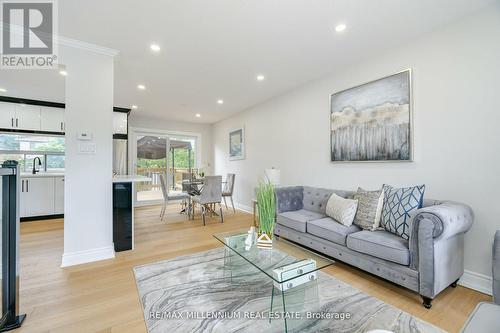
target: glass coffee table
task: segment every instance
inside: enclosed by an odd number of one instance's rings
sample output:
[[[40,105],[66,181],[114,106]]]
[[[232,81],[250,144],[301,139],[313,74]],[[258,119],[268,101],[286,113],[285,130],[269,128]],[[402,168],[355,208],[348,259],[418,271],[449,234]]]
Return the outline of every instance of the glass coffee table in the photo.
[[[251,266],[271,280],[272,286],[269,315],[269,322],[274,318],[283,319],[286,333],[291,327],[295,318],[297,322],[303,322],[303,318],[292,317],[298,312],[291,309],[299,307],[304,311],[306,302],[309,311],[319,310],[313,306],[320,303],[317,291],[317,282],[318,278],[317,271],[334,264],[334,261],[284,239],[274,236],[271,249],[258,248],[255,243],[247,246],[245,242],[248,235],[247,230],[236,230],[238,231],[213,234],[215,238],[225,245],[225,254],[224,263],[225,269],[231,270],[231,279],[233,275],[232,271],[236,265],[232,265],[235,259],[243,260],[246,264]],[[273,312],[277,307],[283,311]]]

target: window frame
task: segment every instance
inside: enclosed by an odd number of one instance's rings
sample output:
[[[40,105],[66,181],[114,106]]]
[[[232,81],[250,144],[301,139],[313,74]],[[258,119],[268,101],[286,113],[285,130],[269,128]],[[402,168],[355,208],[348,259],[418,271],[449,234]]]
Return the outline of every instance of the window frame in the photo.
[[[0,155],[20,155],[24,163],[22,172],[30,172],[26,168],[30,159],[26,159],[28,155],[37,155],[43,157],[42,171],[45,172],[58,172],[56,171],[47,171],[47,156],[65,156],[65,151],[60,152],[60,151],[34,150],[22,150],[4,149],[0,149]],[[0,135],[14,135],[18,136],[20,135],[24,136],[43,137],[62,137],[64,140],[64,146],[65,144],[65,135],[52,135],[35,133],[31,134],[32,133],[8,132],[0,131]],[[64,172],[65,166],[64,164],[63,172]]]

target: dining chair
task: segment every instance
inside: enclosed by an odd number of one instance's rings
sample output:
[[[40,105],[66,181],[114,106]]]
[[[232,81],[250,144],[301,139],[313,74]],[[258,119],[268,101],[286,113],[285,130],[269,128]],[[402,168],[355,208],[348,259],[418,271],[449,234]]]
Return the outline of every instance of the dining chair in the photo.
[[[233,192],[234,188],[235,174],[232,173],[228,173],[226,179],[225,185],[222,194],[222,196],[227,210],[228,208],[226,200],[226,197],[229,197],[231,201],[232,209],[233,207],[233,212],[235,212],[235,209],[233,199]]]
[[[168,202],[168,192],[166,184],[165,176],[164,174],[160,174],[160,183],[163,196],[163,204],[160,215],[161,221],[163,221],[163,217],[164,217]]]
[[[222,176],[206,176],[204,179],[203,186],[201,189],[200,194],[192,197],[192,201],[193,205],[192,210],[192,217],[194,220],[195,210],[196,203],[200,204],[203,223],[203,225],[206,225],[205,216],[207,212],[214,213],[215,204],[219,204],[219,208],[221,223],[224,223],[223,217],[223,213],[221,204],[222,198]],[[210,207],[214,205],[214,208]]]

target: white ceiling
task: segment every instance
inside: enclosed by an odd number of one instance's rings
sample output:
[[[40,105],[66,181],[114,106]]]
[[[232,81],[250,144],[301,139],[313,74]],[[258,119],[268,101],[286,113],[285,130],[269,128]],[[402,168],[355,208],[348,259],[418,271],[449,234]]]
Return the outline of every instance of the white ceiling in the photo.
[[[136,104],[140,108],[132,112],[142,115],[187,121],[211,123],[222,119],[314,79],[321,77],[368,57],[379,54],[479,9],[495,0],[308,0],[159,0],[151,1],[123,0],[59,0],[59,34],[64,36],[112,48],[121,51],[115,60],[115,105],[126,107]],[[10,95],[63,101],[64,88],[62,78],[52,71],[1,71],[0,87],[7,86]],[[332,31],[338,23],[345,23],[348,27],[341,35]],[[148,47],[153,41],[162,47],[160,54],[153,54]],[[256,75],[262,73],[267,79],[258,83]],[[136,89],[140,82],[148,88],[143,92]],[[223,106],[215,103],[220,97],[224,100]],[[200,113],[202,117],[196,118],[195,113]]]

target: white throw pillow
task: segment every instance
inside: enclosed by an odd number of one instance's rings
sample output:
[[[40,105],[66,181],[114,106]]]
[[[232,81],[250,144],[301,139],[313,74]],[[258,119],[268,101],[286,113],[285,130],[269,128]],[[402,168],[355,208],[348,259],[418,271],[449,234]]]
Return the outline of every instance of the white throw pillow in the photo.
[[[358,200],[350,199],[346,199],[339,196],[334,193],[333,192],[327,203],[326,208],[326,215],[332,218],[338,222],[346,226],[351,226],[354,220],[356,213],[358,204]]]

